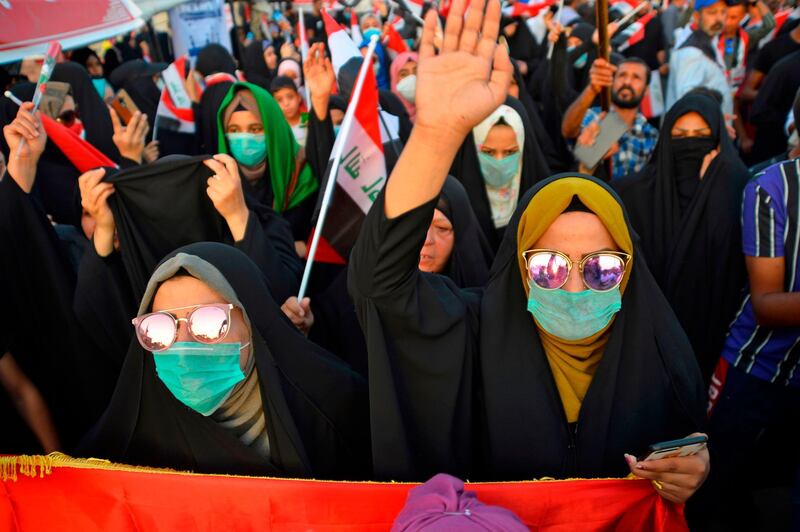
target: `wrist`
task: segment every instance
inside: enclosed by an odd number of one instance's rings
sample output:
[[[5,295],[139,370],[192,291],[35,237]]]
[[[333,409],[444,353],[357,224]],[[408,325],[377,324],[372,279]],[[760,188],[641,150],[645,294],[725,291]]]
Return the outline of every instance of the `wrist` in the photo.
[[[142,159],[143,149],[139,150],[124,150],[120,149],[120,155],[139,164],[142,164]]]
[[[235,242],[238,242],[244,239],[244,238],[249,217],[249,210],[244,206],[243,206],[234,212],[225,217],[226,222],[233,237]]]
[[[105,258],[111,254],[114,250],[114,235],[115,229],[113,226],[101,225],[97,224],[92,238],[95,250],[98,256]]]
[[[411,143],[413,138],[415,144],[434,150],[443,157],[454,157],[470,130],[464,132],[458,131],[443,125],[439,126],[429,125],[423,124],[418,121],[414,125],[408,142]]]
[[[323,121],[327,118],[328,114],[328,107],[330,98],[328,94],[322,95],[315,95],[312,91],[311,101],[313,110],[317,117],[318,121]]]
[[[30,193],[34,183],[37,168],[38,156],[35,160],[27,159],[21,159],[11,152],[7,166],[7,172],[25,193]]]

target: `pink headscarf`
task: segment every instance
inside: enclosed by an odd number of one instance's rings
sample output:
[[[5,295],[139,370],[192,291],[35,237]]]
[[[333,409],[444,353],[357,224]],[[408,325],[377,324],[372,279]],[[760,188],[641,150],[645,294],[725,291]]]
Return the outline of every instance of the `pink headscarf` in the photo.
[[[398,97],[405,107],[412,122],[415,120],[416,112],[416,107],[404,99],[397,90],[399,71],[410,61],[418,62],[418,54],[415,52],[401,52],[393,61],[390,68],[390,83],[391,91]]]

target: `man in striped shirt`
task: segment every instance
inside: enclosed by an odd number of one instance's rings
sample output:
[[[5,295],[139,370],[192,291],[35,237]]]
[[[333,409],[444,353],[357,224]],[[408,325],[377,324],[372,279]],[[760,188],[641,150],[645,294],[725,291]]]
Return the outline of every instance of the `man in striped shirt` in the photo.
[[[745,188],[742,215],[742,235],[749,282],[749,288],[726,340],[721,366],[728,362],[727,373],[709,422],[709,437],[712,448],[712,475],[716,477],[716,500],[725,506],[716,505],[717,515],[723,517],[729,530],[758,530],[757,516],[750,492],[753,483],[776,471],[795,479],[792,510],[794,530],[800,530],[800,477],[798,473],[798,444],[800,433],[800,157],[770,167],[755,177]],[[776,442],[766,446],[765,441]]]

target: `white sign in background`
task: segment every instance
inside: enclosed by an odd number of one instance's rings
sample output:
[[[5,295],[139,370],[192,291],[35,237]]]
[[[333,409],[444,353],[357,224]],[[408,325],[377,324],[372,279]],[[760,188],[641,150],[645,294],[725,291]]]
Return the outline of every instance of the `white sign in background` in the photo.
[[[224,0],[196,0],[181,5],[170,10],[169,15],[173,36],[174,55],[178,57],[188,53],[193,66],[200,50],[208,44],[217,43],[225,47],[228,51],[232,53],[232,44],[224,13]]]

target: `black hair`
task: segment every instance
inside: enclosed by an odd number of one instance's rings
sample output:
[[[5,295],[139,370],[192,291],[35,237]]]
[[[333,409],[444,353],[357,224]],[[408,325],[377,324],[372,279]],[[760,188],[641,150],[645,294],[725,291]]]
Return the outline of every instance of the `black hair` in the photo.
[[[707,96],[714,100],[717,104],[722,105],[724,100],[721,92],[717,90],[702,86],[698,86],[690,90],[687,94],[698,94]]]
[[[641,58],[633,56],[634,57],[626,57],[619,62],[618,66],[628,63],[636,64],[641,65],[645,68],[646,72],[645,83],[649,84],[650,77],[651,73],[651,70],[649,66],[646,61]]]
[[[290,89],[297,93],[298,91],[294,81],[290,78],[286,76],[276,76],[272,81],[270,85],[270,93],[274,95],[278,90],[285,89]]]

